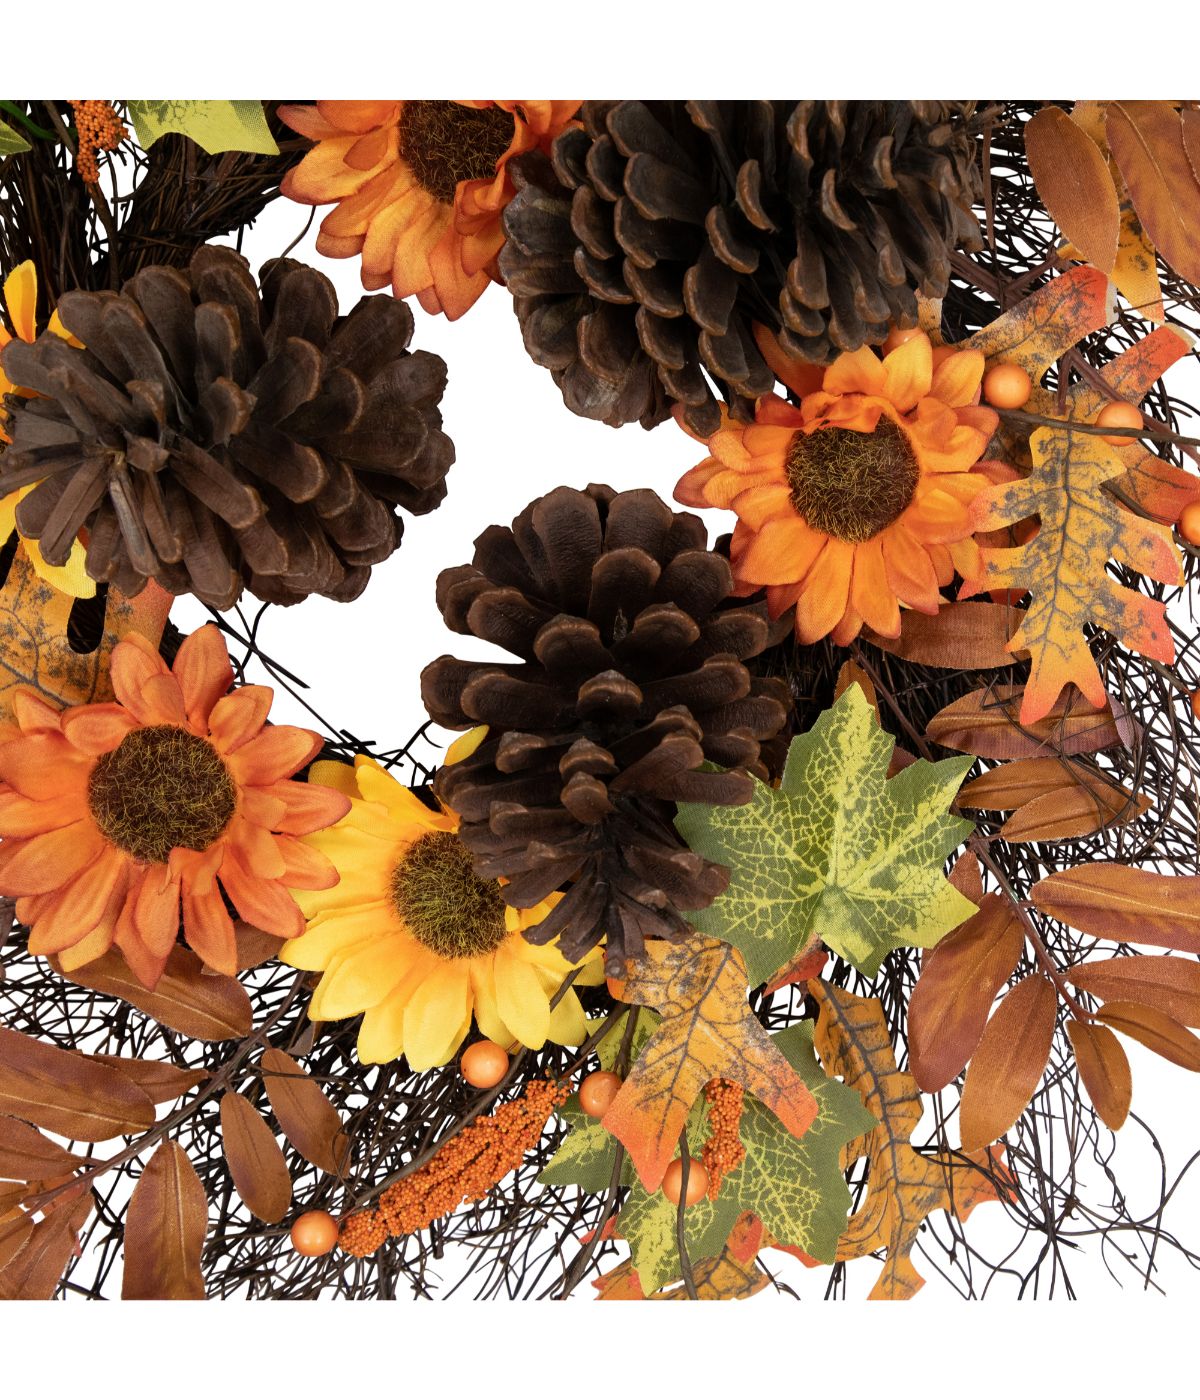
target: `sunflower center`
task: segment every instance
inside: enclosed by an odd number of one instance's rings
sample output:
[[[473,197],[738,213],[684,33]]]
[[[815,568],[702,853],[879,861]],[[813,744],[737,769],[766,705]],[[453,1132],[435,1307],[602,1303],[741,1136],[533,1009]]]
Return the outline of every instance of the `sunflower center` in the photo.
[[[849,543],[860,544],[876,536],[902,514],[913,498],[921,471],[906,433],[889,419],[882,416],[872,433],[837,427],[822,428],[809,434],[796,433],[787,453],[786,468],[794,507],[812,528]]]
[[[507,150],[513,138],[514,120],[511,114],[496,106],[478,109],[447,100],[413,100],[405,102],[399,124],[399,148],[401,156],[410,166],[417,183],[435,199],[444,204],[452,204],[458,182],[493,177],[497,163]]]
[[[113,751],[101,757],[89,775],[88,804],[99,829],[112,844],[142,863],[165,863],[174,847],[206,851],[225,830],[236,809],[236,788],[230,772],[212,744],[173,725],[157,725],[134,730]]]
[[[443,959],[473,958],[491,952],[502,944],[506,938],[505,907],[496,882],[482,880],[473,871],[469,851],[455,833],[432,833],[414,843],[392,873],[390,893],[394,908],[416,939]]]

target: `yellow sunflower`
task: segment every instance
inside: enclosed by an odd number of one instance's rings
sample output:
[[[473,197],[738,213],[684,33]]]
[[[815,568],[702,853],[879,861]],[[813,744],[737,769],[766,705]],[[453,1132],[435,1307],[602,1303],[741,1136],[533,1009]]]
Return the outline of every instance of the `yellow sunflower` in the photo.
[[[4,282],[3,297],[11,333],[0,315],[0,352],[15,337],[31,344],[37,337],[36,311],[37,291],[36,269],[32,260],[27,260],[12,271]],[[37,542],[21,536],[23,546],[36,573],[60,591],[75,597],[86,598],[95,596],[95,584],[85,572],[85,548],[77,539],[64,566],[52,566],[44,560]],[[0,498],[0,547],[17,530],[16,509],[21,499],[40,483],[31,483]],[[12,383],[5,374],[0,356],[0,444],[10,441],[4,427],[3,396],[9,393],[29,397],[29,392]],[[56,310],[51,317],[48,330],[75,345],[80,345],[61,324]]]
[[[521,935],[548,914],[558,896],[521,911],[504,904],[498,882],[475,876],[469,853],[457,835],[459,817],[449,810],[433,811],[372,759],[360,755],[353,766],[332,761],[314,764],[308,781],[333,787],[351,799],[351,810],[338,824],[303,839],[335,864],[341,881],[329,890],[293,892],[308,920],[306,932],[280,953],[291,966],[323,973],[309,1009],[313,1021],[335,1020],[362,1014],[357,1053],[364,1063],[383,1063],[403,1056],[418,1070],[449,1062],[463,1042],[474,1018],[484,1036],[506,1047],[581,1043],[586,1037],[585,1016],[574,990],[569,988],[553,1008],[550,1003],[573,967],[554,946],[536,947]],[[596,985],[604,978],[599,949],[586,958],[575,984]],[[480,741],[474,731],[453,746],[449,762]]]

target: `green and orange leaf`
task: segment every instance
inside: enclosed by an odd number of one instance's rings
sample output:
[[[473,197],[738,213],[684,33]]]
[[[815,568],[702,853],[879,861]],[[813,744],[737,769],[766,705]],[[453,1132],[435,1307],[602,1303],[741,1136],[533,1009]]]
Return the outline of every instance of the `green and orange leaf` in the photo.
[[[733,1079],[773,1112],[793,1135],[805,1134],[818,1112],[813,1094],[755,1018],[749,1006],[745,965],[738,951],[714,939],[695,935],[679,943],[650,942],[624,982],[624,1000],[656,1010],[662,1017],[601,1123],[625,1145],[645,1189],[655,1191],[677,1150],[680,1134],[704,1085],[715,1078]]]

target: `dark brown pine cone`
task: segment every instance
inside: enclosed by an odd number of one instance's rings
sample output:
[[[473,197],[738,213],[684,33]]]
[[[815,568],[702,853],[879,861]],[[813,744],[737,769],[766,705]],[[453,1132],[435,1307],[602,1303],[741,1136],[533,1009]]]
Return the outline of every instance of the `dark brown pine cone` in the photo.
[[[158,265],[140,271],[119,292],[68,292],[59,301],[60,318],[86,350],[45,331],[32,346],[14,339],[2,353],[8,379],[44,397],[6,399],[12,445],[0,458],[0,495],[40,480],[16,511],[20,531],[38,540],[49,562],[63,563],[80,528],[88,529],[87,571],[132,596],[152,577],[174,594],[190,592],[220,609],[232,605],[244,586],[263,600],[291,604],[313,593],[347,601],[362,592],[373,565],[392,555],[403,529],[396,506],[421,515],[440,504],[454,452],[438,410],[447,372],[440,356],[406,350],[414,327],[410,309],[388,296],[364,297],[347,316],[339,316],[335,290],[323,274],[291,260],[276,260],[263,267],[261,292],[242,257],[227,248],[198,249],[186,272]]]
[[[785,349],[809,362],[828,363],[837,353],[884,341],[892,322],[907,327],[917,322],[916,293],[938,298],[947,291],[951,251],[980,246],[978,226],[970,208],[980,186],[967,122],[974,104],[954,102],[594,101],[581,108],[582,125],[558,136],[551,158],[531,154],[509,165],[519,191],[504,213],[508,239],[500,259],[531,358],[550,369],[572,411],[616,425],[636,420],[652,428],[679,402],[689,427],[707,437],[720,419],[712,383],[737,415],[744,418],[775,381],[752,336],[755,321],[778,333]]]
[[[442,655],[422,675],[422,697],[434,721],[454,728],[486,722],[491,731],[474,755],[439,772],[434,790],[462,819],[461,836],[475,855],[479,875],[506,878],[503,895],[516,908],[530,907],[565,886],[567,893],[548,918],[526,935],[540,944],[557,938],[564,955],[575,961],[607,934],[609,975],[621,975],[626,957],[637,957],[647,936],[672,937],[687,927],[682,911],[704,908],[727,886],[728,872],[686,849],[672,823],[675,802],[742,803],[752,792],[748,773],[767,776],[760,749],[784,725],[787,690],[779,681],[753,679],[742,662],[768,645],[774,631],[763,604],[732,601],[728,561],[708,549],[705,527],[693,514],[672,512],[653,492],[590,486],[586,492],[560,487],[526,507],[510,529],[492,526],[477,539],[474,564],[442,571],[437,583],[437,601],[449,628],[491,642],[521,659],[520,663],[473,662]],[[706,760],[728,771],[703,771]]]

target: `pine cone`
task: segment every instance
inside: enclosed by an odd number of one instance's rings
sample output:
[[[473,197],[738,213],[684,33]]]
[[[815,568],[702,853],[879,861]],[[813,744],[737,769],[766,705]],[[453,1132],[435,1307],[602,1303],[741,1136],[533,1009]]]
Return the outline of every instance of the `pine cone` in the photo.
[[[907,327],[917,324],[916,291],[933,298],[946,294],[952,249],[981,246],[971,206],[979,184],[966,120],[973,104],[942,102],[607,101],[583,104],[583,127],[565,131],[554,142],[551,159],[531,154],[509,165],[519,192],[504,214],[508,240],[500,259],[531,358],[551,370],[570,409],[584,417],[653,427],[679,402],[689,427],[707,437],[720,423],[709,376],[736,415],[749,418],[755,398],[772,388],[775,380],[752,336],[755,321],[778,333],[785,350],[811,362],[828,363],[838,352],[884,341],[892,322]]]
[[[443,656],[424,669],[421,692],[432,719],[453,728],[486,722],[491,732],[472,756],[439,771],[434,790],[462,819],[461,833],[483,877],[504,877],[506,901],[523,909],[568,886],[552,915],[525,935],[542,944],[557,937],[564,955],[575,961],[607,934],[609,975],[621,975],[626,956],[637,956],[647,936],[672,937],[687,928],[680,911],[704,908],[726,887],[729,872],[688,851],[672,826],[675,802],[742,803],[751,795],[750,773],[767,776],[760,749],[784,724],[787,691],[778,681],[752,679],[742,661],[768,646],[772,632],[763,603],[725,605],[733,582],[727,561],[707,548],[705,527],[695,515],[673,512],[653,493],[592,486],[585,492],[562,487],[531,503],[508,529],[492,526],[477,539],[474,564],[442,571],[436,597],[448,627],[490,642],[523,659],[519,663],[471,662]],[[730,771],[703,771],[706,759]]]
[[[317,271],[286,259],[265,265],[259,291],[244,259],[229,249],[205,246],[195,253],[186,273],[163,266],[145,268],[117,292],[69,292],[59,300],[59,317],[86,350],[47,332],[31,345],[14,339],[2,353],[6,376],[44,398],[7,398],[12,445],[0,459],[0,495],[41,480],[16,509],[20,531],[39,540],[47,561],[62,563],[82,526],[88,529],[87,573],[133,596],[152,577],[173,594],[190,592],[221,609],[232,605],[245,586],[263,600],[291,604],[314,592],[345,601],[362,592],[372,568],[398,548],[403,527],[395,507],[425,514],[442,501],[454,446],[440,430],[445,364],[436,354],[406,351],[414,326],[410,310],[389,296],[365,297],[342,318],[331,282]]]

